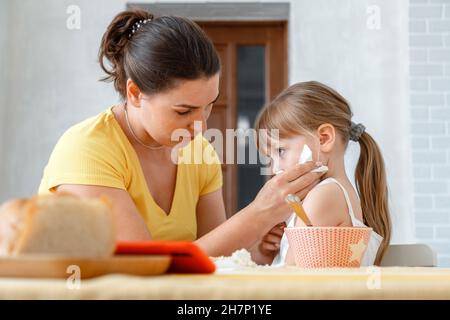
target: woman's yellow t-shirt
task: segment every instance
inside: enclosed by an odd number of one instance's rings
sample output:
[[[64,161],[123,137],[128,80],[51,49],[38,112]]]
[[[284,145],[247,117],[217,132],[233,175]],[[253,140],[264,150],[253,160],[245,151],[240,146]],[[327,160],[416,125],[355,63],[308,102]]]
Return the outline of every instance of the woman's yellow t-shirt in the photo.
[[[44,172],[38,193],[42,194],[54,192],[54,188],[62,184],[76,184],[93,185],[117,188],[125,190],[129,193],[143,219],[148,227],[153,239],[158,240],[195,240],[197,236],[196,206],[200,196],[216,191],[222,187],[222,174],[220,161],[213,147],[206,139],[199,135],[186,146],[179,151],[175,189],[170,213],[166,214],[154,201],[148,188],[137,154],[114,116],[111,107],[100,114],[73,126],[64,133],[55,146]]]

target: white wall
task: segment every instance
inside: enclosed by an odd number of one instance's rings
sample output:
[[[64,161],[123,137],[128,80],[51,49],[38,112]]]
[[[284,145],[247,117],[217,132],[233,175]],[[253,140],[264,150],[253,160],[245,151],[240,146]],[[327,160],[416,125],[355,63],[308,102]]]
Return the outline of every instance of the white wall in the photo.
[[[8,29],[12,38],[21,41],[12,41],[11,56],[7,64],[11,84],[7,97],[5,130],[9,133],[3,147],[3,182],[0,187],[0,201],[12,197],[32,194],[38,186],[44,166],[56,140],[69,126],[104,109],[118,100],[111,86],[96,81],[102,75],[96,60],[97,50],[102,33],[113,16],[126,7],[124,0],[68,1],[41,1],[23,0],[11,2],[11,21],[15,21],[13,31]],[[314,79],[327,83],[342,93],[352,104],[357,120],[363,122],[382,147],[387,164],[394,218],[394,242],[410,241],[413,236],[411,173],[409,142],[407,70],[408,56],[407,1],[355,0],[300,0],[291,2],[290,41],[290,83]],[[73,4],[79,5],[81,9],[81,30],[67,30],[66,25],[66,7]],[[381,29],[376,31],[366,28],[367,7],[374,4],[381,8]]]
[[[9,5],[11,12],[9,18],[14,24],[7,28],[11,41],[9,50],[10,54],[8,61],[1,64],[1,70],[6,69],[9,75],[10,87],[1,86],[6,93],[2,106],[3,132],[7,132],[1,151],[3,163],[1,168],[0,201],[13,197],[30,195],[36,192],[43,170],[52,149],[58,138],[68,127],[85,118],[94,115],[117,101],[117,97],[111,86],[97,81],[103,75],[96,60],[99,43],[106,26],[116,13],[125,8],[125,1],[66,1],[46,0],[42,1],[24,0],[18,1],[6,0],[7,3],[2,2],[0,12],[6,12],[2,9]],[[81,9],[81,30],[69,30],[66,26],[67,6],[77,4]]]
[[[414,194],[416,225],[416,234],[418,241],[431,245],[438,253],[438,266],[450,267],[450,33],[450,1],[446,0],[430,2],[410,1],[410,85],[412,133],[414,183],[415,187]]]
[[[10,32],[9,31],[9,15],[10,3],[6,0],[0,0],[0,19],[1,23],[0,34],[0,48],[3,48],[0,51],[0,181],[3,180],[2,170],[3,166],[3,161],[5,157],[3,153],[3,148],[2,148],[5,135],[5,124],[4,111],[6,108],[7,99],[6,101],[6,95],[8,91],[8,76],[7,72],[8,70],[6,67],[8,59],[8,52],[9,54],[8,45]],[[1,188],[0,190],[0,196],[1,194]]]

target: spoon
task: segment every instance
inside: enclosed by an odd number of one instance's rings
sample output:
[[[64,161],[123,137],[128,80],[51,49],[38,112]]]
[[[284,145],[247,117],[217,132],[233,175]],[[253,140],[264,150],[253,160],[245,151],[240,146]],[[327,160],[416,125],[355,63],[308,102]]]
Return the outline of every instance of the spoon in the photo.
[[[298,196],[291,194],[289,194],[285,199],[286,201],[290,206],[299,218],[303,221],[306,226],[312,226],[311,222],[307,216],[305,211]]]

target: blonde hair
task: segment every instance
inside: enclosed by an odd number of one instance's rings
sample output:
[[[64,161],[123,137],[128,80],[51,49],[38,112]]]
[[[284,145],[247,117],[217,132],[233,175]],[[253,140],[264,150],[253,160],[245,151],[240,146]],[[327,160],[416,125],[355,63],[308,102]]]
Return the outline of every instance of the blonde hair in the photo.
[[[311,134],[321,125],[325,123],[331,124],[339,134],[345,146],[347,146],[350,138],[352,112],[348,103],[340,94],[322,83],[313,81],[294,84],[286,89],[260,111],[256,119],[255,128],[258,132],[263,128],[269,131],[277,128],[280,139],[297,135]],[[388,192],[384,161],[379,147],[373,138],[368,133],[364,131],[359,138],[360,150],[361,150],[355,173],[356,186],[360,197],[364,223],[370,227],[384,238],[378,251],[374,264],[379,265],[389,244],[391,235],[391,224],[388,203]]]

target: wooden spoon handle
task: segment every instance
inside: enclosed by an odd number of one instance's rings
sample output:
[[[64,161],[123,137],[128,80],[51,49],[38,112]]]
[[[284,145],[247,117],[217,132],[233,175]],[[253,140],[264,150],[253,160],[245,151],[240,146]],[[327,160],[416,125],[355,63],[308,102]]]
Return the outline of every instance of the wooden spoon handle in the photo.
[[[287,199],[286,200],[298,217],[303,221],[306,226],[312,226],[312,225],[302,205],[301,204],[300,200],[297,196],[293,195],[288,195]]]

